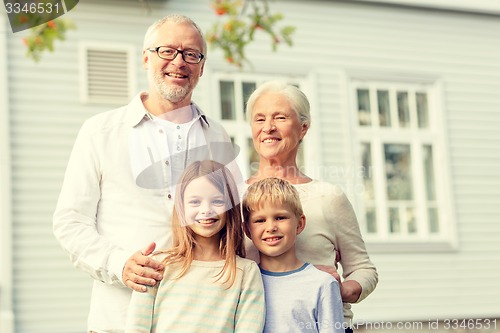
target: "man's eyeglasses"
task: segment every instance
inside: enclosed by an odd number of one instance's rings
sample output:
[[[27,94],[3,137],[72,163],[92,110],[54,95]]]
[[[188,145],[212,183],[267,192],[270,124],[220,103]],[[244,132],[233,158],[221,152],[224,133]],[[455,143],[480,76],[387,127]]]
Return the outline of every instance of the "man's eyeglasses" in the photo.
[[[164,46],[159,46],[155,48],[147,48],[151,52],[156,52],[161,59],[169,60],[173,60],[179,53],[182,55],[183,60],[187,63],[193,64],[197,64],[204,58],[204,54],[198,51],[194,50],[180,50]]]

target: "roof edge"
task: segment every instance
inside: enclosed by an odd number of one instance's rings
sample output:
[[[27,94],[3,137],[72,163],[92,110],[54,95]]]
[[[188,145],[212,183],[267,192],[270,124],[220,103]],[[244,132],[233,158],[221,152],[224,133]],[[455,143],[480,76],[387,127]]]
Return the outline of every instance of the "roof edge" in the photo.
[[[433,9],[457,11],[473,13],[479,13],[493,15],[500,15],[500,0],[352,0],[350,1],[362,2],[379,3],[403,6],[427,8]]]

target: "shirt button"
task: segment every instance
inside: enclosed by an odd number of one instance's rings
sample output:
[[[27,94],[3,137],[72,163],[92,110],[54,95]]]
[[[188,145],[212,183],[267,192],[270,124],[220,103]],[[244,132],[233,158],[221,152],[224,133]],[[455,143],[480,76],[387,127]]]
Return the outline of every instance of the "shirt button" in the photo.
[[[158,132],[161,134],[163,134],[163,130],[161,129],[160,128]]]
[[[180,129],[180,127],[181,126],[177,125],[177,129]]]
[[[169,161],[165,161],[165,164],[168,166],[169,165]]]
[[[181,139],[181,135],[178,135],[178,139]]]
[[[177,151],[180,151],[181,149],[181,147],[177,147]]]
[[[171,197],[171,194],[169,194],[167,195],[168,199],[171,199],[172,195]]]

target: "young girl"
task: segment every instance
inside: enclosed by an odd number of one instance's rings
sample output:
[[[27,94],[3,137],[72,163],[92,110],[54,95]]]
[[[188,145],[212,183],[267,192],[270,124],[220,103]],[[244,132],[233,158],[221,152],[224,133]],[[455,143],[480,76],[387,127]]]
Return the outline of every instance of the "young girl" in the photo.
[[[125,332],[135,333],[142,332],[262,332],[265,318],[265,308],[263,286],[259,269],[254,261],[242,258],[245,254],[242,227],[241,212],[236,185],[231,175],[225,166],[213,161],[200,161],[192,164],[185,170],[177,187],[172,221],[173,233],[173,245],[171,249],[154,254],[155,259],[160,260],[165,265],[164,278],[157,286],[148,288],[146,293],[134,292],[130,303]]]

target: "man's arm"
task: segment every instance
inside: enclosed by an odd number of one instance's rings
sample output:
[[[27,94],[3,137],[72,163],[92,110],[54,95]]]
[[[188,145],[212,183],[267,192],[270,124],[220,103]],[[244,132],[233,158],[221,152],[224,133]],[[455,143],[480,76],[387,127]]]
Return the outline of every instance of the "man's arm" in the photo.
[[[94,278],[108,284],[121,284],[121,273],[124,263],[131,255],[100,236],[97,230],[97,223],[96,219],[98,206],[101,196],[101,186],[100,162],[92,140],[93,132],[87,121],[82,127],[75,142],[67,167],[62,187],[53,219],[53,232],[62,247],[69,255],[74,266],[88,273]]]
[[[140,251],[135,252],[126,262],[123,270],[122,279],[124,285],[138,292],[147,292],[147,286],[155,286],[157,282],[163,278],[163,272],[164,266],[159,262],[153,259],[149,255],[155,250],[156,244],[153,242],[146,248]]]

